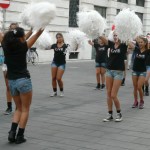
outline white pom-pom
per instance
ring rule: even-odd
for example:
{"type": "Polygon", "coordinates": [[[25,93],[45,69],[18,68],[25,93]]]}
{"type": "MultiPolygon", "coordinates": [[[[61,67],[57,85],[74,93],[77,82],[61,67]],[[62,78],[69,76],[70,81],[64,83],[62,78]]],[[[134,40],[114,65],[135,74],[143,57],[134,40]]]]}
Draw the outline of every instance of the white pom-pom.
{"type": "Polygon", "coordinates": [[[136,15],[134,11],[130,11],[130,9],[125,9],[121,11],[115,18],[115,27],[116,27],[115,29],[117,34],[119,38],[122,42],[125,42],[129,40],[131,41],[137,37],[138,36],[142,34],[142,23],[140,18],[136,15]]]}
{"type": "Polygon", "coordinates": [[[27,26],[32,27],[30,20],[32,20],[30,18],[31,12],[33,8],[33,5],[31,4],[27,5],[26,5],[25,9],[23,11],[20,16],[20,17],[22,24],[26,25],[27,26]]]}
{"type": "Polygon", "coordinates": [[[85,39],[87,38],[85,33],[81,32],[81,31],[77,29],[75,30],[70,30],[67,34],[67,42],[70,46],[70,50],[73,51],[75,51],[79,48],[77,47],[82,47],[82,45],[85,39]]]}
{"type": "Polygon", "coordinates": [[[35,28],[37,29],[41,28],[45,28],[51,21],[52,20],[53,20],[56,14],[56,6],[53,4],[51,4],[47,2],[43,2],[35,4],[33,8],[34,8],[31,12],[31,25],[35,28]]]}
{"type": "Polygon", "coordinates": [[[97,11],[93,10],[89,11],[84,11],[80,12],[77,14],[78,18],[78,23],[79,29],[88,35],[89,37],[94,39],[103,34],[103,33],[107,26],[106,25],[106,21],[97,11]]]}
{"type": "Polygon", "coordinates": [[[108,36],[108,40],[113,41],[114,41],[113,35],[114,31],[110,31],[110,32],[108,36]]]}
{"type": "Polygon", "coordinates": [[[46,31],[45,30],[37,40],[35,44],[33,45],[36,47],[40,49],[49,49],[47,48],[51,47],[52,41],[51,43],[51,38],[50,34],[46,31]]]}
{"type": "Polygon", "coordinates": [[[56,14],[56,7],[55,5],[48,2],[40,2],[38,3],[31,3],[31,5],[27,6],[25,10],[23,12],[21,16],[22,16],[22,20],[24,24],[29,26],[34,27],[34,29],[44,28],[55,18],[56,14]]]}

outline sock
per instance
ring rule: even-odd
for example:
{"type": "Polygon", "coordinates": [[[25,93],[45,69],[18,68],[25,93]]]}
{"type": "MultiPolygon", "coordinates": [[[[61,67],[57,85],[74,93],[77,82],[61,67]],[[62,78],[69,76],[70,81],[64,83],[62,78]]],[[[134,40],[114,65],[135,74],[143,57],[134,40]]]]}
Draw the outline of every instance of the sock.
{"type": "Polygon", "coordinates": [[[145,91],[144,88],[144,84],[142,87],[143,93],[145,91]]]}
{"type": "Polygon", "coordinates": [[[144,103],[144,100],[140,100],[140,102],[144,103]]]}
{"type": "Polygon", "coordinates": [[[117,110],[117,113],[121,113],[121,110],[117,110]]]}
{"type": "Polygon", "coordinates": [[[100,88],[101,84],[100,86],[100,83],[97,83],[97,87],[100,88]]]}
{"type": "Polygon", "coordinates": [[[12,102],[7,102],[7,105],[9,109],[12,109],[12,102]]]}
{"type": "Polygon", "coordinates": [[[125,78],[123,78],[122,83],[123,85],[125,81],[125,78]]]}
{"type": "Polygon", "coordinates": [[[53,88],[53,91],[56,92],[57,92],[57,88],[53,88]]]}
{"type": "Polygon", "coordinates": [[[138,102],[138,100],[136,99],[133,101],[138,102]]]}
{"type": "Polygon", "coordinates": [[[17,136],[23,136],[24,134],[25,129],[23,128],[19,128],[17,136]]]}
{"type": "Polygon", "coordinates": [[[14,121],[11,126],[11,131],[16,132],[18,125],[18,123],[14,123],[14,121]]]}
{"type": "Polygon", "coordinates": [[[108,113],[112,115],[113,113],[113,111],[109,111],[108,113]]]}
{"type": "Polygon", "coordinates": [[[149,86],[145,86],[145,92],[149,92],[149,86]]]}
{"type": "Polygon", "coordinates": [[[60,91],[63,92],[63,88],[60,88],[60,91]]]}

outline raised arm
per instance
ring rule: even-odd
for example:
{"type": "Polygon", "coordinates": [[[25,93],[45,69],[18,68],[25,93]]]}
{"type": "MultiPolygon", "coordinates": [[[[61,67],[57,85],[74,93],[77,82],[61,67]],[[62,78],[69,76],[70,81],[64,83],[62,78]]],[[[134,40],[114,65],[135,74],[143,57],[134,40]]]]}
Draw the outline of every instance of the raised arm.
{"type": "Polygon", "coordinates": [[[90,40],[88,40],[88,43],[92,46],[94,46],[94,42],[93,42],[90,40]]]}
{"type": "Polygon", "coordinates": [[[132,41],[129,41],[127,45],[129,46],[127,47],[134,50],[136,42],[132,41]]]}
{"type": "Polygon", "coordinates": [[[36,41],[42,33],[42,32],[45,30],[41,29],[39,30],[32,36],[31,37],[27,42],[28,49],[29,48],[33,47],[32,46],[36,41]]]}
{"type": "Polygon", "coordinates": [[[4,36],[2,32],[0,32],[0,43],[1,43],[3,39],[3,35],[4,36]]]}
{"type": "Polygon", "coordinates": [[[32,35],[33,31],[32,33],[32,27],[27,34],[25,36],[26,40],[30,38],[29,37],[32,35]]]}

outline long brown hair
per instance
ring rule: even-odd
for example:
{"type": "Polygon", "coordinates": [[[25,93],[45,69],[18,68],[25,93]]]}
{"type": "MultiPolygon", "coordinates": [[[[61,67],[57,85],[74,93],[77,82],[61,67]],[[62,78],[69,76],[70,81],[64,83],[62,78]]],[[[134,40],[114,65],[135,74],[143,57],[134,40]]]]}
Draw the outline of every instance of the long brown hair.
{"type": "Polygon", "coordinates": [[[146,45],[145,46],[146,51],[148,48],[148,39],[144,36],[139,36],[139,38],[143,40],[146,45]]]}
{"type": "MultiPolygon", "coordinates": [[[[64,37],[62,33],[57,33],[56,36],[57,39],[57,36],[61,36],[63,39],[63,43],[66,43],[64,41],[64,37]]],[[[58,43],[58,41],[55,42],[58,43]]]]}

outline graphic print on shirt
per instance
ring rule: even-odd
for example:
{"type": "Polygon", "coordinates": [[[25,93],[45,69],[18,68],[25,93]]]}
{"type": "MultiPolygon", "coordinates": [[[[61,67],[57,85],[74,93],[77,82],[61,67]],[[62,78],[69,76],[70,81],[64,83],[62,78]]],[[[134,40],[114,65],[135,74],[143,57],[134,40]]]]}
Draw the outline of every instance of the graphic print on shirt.
{"type": "Polygon", "coordinates": [[[112,49],[109,51],[113,54],[117,54],[121,53],[120,49],[112,49]]]}
{"type": "Polygon", "coordinates": [[[98,51],[105,51],[105,47],[100,47],[99,46],[98,51]]]}
{"type": "Polygon", "coordinates": [[[143,59],[145,59],[145,54],[136,54],[136,58],[143,59]]]}

